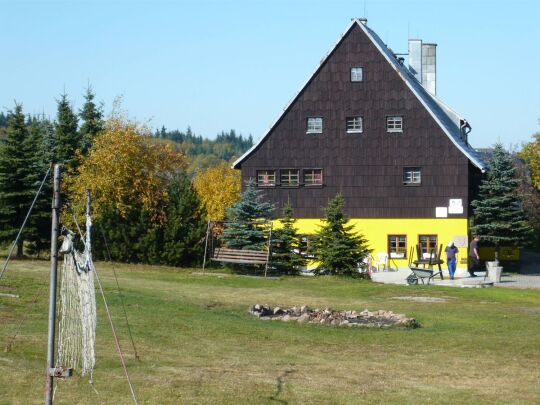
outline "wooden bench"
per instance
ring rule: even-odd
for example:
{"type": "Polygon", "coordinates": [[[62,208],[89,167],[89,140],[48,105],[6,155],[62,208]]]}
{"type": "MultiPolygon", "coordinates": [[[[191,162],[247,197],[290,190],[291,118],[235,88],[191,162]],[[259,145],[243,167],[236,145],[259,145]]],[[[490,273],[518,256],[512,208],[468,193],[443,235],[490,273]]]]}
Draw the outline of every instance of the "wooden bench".
{"type": "Polygon", "coordinates": [[[261,264],[266,265],[268,260],[268,252],[264,251],[245,250],[239,249],[221,248],[217,248],[214,250],[214,254],[211,260],[215,261],[235,263],[254,264],[261,264]]]}

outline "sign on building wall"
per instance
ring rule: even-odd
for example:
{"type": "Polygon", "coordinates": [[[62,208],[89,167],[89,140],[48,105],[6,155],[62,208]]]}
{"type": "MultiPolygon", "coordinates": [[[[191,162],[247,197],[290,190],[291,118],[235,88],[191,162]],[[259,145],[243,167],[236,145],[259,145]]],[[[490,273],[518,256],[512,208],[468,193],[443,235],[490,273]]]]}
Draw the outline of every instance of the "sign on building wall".
{"type": "Polygon", "coordinates": [[[436,207],[436,213],[435,213],[437,218],[444,218],[448,217],[448,208],[446,207],[436,207]]]}
{"type": "Polygon", "coordinates": [[[468,237],[465,235],[457,235],[459,236],[455,236],[451,239],[454,241],[455,246],[459,248],[463,248],[468,247],[468,237]]]}
{"type": "Polygon", "coordinates": [[[463,208],[462,199],[449,199],[448,213],[451,214],[463,214],[463,208]]]}

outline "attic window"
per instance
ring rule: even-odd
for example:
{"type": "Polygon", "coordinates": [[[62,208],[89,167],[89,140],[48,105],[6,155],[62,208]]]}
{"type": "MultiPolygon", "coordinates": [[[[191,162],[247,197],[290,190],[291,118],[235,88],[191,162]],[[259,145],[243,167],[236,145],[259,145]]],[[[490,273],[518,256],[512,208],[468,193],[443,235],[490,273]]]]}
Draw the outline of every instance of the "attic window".
{"type": "Polygon", "coordinates": [[[363,81],[363,68],[361,67],[352,67],[351,70],[351,74],[350,79],[351,77],[351,82],[359,82],[363,81]]]}
{"type": "Polygon", "coordinates": [[[323,129],[323,121],[322,117],[310,117],[308,118],[307,119],[307,133],[322,133],[323,129]]]}
{"type": "Polygon", "coordinates": [[[387,116],[387,132],[403,132],[403,117],[401,116],[387,116]]]}

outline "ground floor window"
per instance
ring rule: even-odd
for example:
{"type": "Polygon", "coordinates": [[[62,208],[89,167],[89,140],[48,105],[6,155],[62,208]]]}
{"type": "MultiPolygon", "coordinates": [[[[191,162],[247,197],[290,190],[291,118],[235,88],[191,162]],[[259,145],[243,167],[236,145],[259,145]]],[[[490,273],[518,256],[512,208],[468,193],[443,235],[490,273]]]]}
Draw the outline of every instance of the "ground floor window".
{"type": "Polygon", "coordinates": [[[391,258],[406,258],[407,252],[407,235],[388,235],[388,251],[391,258]]]}
{"type": "Polygon", "coordinates": [[[419,235],[419,240],[418,242],[420,246],[421,254],[435,252],[436,255],[437,253],[438,238],[437,235],[419,235]]]}

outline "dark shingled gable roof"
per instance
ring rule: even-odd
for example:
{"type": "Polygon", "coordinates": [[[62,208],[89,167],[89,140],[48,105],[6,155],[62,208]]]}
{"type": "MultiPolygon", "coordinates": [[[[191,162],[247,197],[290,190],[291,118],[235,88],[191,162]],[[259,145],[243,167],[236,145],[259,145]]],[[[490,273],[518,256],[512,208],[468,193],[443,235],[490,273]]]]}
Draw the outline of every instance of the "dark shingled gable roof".
{"type": "Polygon", "coordinates": [[[387,47],[377,34],[359,19],[354,19],[339,40],[332,48],[323,59],[321,63],[296,95],[291,100],[284,110],[263,137],[251,148],[243,155],[233,163],[233,168],[240,168],[242,162],[256,150],[269,135],[280,120],[286,113],[302,92],[309,84],[311,80],[318,72],[349,31],[356,25],[358,25],[390,64],[434,119],[457,148],[477,167],[482,171],[486,170],[487,166],[483,161],[479,154],[466,142],[462,139],[460,126],[461,122],[465,121],[463,117],[458,114],[436,97],[428,92],[406,67],[399,63],[392,51],[387,47]]]}

